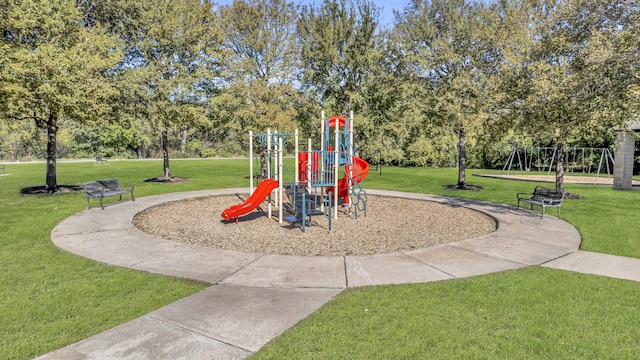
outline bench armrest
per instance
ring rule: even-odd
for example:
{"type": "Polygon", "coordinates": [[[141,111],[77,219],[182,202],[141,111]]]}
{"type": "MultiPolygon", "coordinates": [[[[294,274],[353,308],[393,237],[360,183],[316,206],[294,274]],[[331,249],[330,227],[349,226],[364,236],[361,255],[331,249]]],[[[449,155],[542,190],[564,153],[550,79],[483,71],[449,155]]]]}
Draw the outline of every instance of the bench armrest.
{"type": "Polygon", "coordinates": [[[534,194],[532,193],[530,193],[520,192],[516,194],[517,198],[519,199],[522,197],[520,196],[525,196],[530,197],[534,194]]]}

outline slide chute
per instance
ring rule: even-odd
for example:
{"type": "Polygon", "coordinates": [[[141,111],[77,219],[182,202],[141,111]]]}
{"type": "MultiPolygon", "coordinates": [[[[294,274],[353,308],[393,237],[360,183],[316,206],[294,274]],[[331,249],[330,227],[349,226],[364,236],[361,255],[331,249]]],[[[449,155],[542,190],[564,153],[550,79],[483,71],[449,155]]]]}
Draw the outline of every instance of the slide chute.
{"type": "MultiPolygon", "coordinates": [[[[355,163],[354,170],[350,169],[350,166],[346,166],[345,172],[345,176],[338,180],[338,197],[343,198],[346,204],[348,203],[349,189],[350,177],[353,176],[353,184],[358,183],[364,180],[368,174],[370,165],[368,162],[361,158],[353,156],[353,159],[355,163]]],[[[328,187],[326,190],[328,194],[333,192],[334,187],[328,187]]]]}
{"type": "Polygon", "coordinates": [[[252,211],[257,208],[270,193],[279,186],[279,181],[272,179],[264,179],[257,187],[252,195],[247,200],[240,204],[234,205],[224,210],[221,215],[225,220],[229,221],[233,218],[237,218],[252,211]]]}

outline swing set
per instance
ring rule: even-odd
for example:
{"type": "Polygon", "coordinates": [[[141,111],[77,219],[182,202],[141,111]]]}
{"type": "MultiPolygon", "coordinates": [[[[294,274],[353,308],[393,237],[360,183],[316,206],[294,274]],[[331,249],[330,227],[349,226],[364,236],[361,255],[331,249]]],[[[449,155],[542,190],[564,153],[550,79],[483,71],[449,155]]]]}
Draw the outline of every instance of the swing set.
{"type": "MultiPolygon", "coordinates": [[[[580,172],[585,175],[595,173],[594,185],[598,183],[600,175],[606,173],[608,178],[612,177],[614,160],[612,155],[608,148],[588,148],[575,147],[564,150],[564,168],[567,173],[571,174],[580,172]]],[[[556,147],[514,147],[509,156],[502,170],[507,172],[507,176],[512,171],[547,171],[547,176],[551,176],[551,171],[556,169],[558,153],[556,147]]]]}

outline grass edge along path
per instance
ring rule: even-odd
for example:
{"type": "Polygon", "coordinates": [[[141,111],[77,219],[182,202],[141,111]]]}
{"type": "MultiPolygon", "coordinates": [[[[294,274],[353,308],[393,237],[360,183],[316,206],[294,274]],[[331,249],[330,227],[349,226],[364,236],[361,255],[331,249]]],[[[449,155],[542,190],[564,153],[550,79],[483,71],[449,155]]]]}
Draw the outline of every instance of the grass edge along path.
{"type": "Polygon", "coordinates": [[[526,268],[476,277],[428,283],[381,286],[347,289],[319,310],[255,353],[250,359],[456,359],[636,359],[640,357],[640,338],[636,335],[640,324],[640,313],[637,309],[637,300],[640,295],[640,285],[629,281],[581,274],[533,266],[526,268]]]}
{"type": "MultiPolygon", "coordinates": [[[[7,165],[9,176],[0,177],[0,197],[4,209],[0,214],[0,252],[2,297],[0,303],[0,352],[6,359],[25,359],[56,349],[133,319],[202,289],[205,284],[109,266],[66,253],[52,245],[49,234],[57,223],[66,217],[85,208],[83,193],[24,196],[19,194],[19,188],[43,184],[45,164],[7,165]]],[[[161,170],[161,160],[142,161],[110,161],[109,165],[97,166],[92,163],[58,163],[58,184],[74,184],[103,178],[118,177],[122,183],[135,183],[137,197],[164,193],[228,187],[243,187],[248,185],[246,160],[188,160],[172,161],[172,174],[190,179],[187,183],[165,184],[143,183],[143,179],[157,176],[161,170]]],[[[567,185],[569,190],[585,196],[585,200],[569,201],[563,207],[563,218],[577,226],[584,239],[591,239],[593,249],[600,247],[615,254],[640,257],[638,234],[630,233],[633,223],[630,219],[637,219],[638,210],[629,209],[629,204],[637,204],[639,192],[618,192],[598,187],[567,185]],[[618,224],[622,231],[616,233],[613,224],[618,224]]],[[[462,192],[445,190],[441,187],[456,180],[455,169],[386,168],[382,176],[372,173],[367,180],[366,187],[474,198],[499,203],[514,204],[515,192],[531,190],[536,183],[469,178],[470,182],[485,187],[482,192],[462,192]]],[[[402,331],[403,322],[419,321],[443,325],[456,319],[431,318],[419,313],[396,314],[395,325],[366,330],[373,339],[381,333],[402,331]]],[[[605,315],[616,319],[626,315],[625,304],[617,301],[618,295],[614,290],[607,304],[588,303],[585,308],[603,306],[605,315]]],[[[380,293],[381,287],[363,289],[389,301],[402,297],[408,302],[420,303],[420,297],[414,298],[402,292],[402,286],[380,293]]],[[[532,291],[555,292],[555,285],[545,280],[546,272],[542,271],[532,276],[540,281],[532,288],[530,277],[517,280],[532,291]]],[[[468,294],[459,290],[455,280],[441,283],[455,297],[465,298],[468,294]]],[[[578,283],[585,277],[606,288],[608,280],[576,274],[578,283]]],[[[411,348],[411,342],[421,342],[423,338],[406,335],[408,343],[399,343],[411,348]]],[[[621,288],[635,292],[638,284],[623,282],[621,288]]],[[[485,350],[477,350],[475,357],[487,357],[485,350]]],[[[450,337],[469,335],[452,330],[450,337]]],[[[581,296],[589,298],[593,290],[587,289],[581,296]]],[[[490,295],[492,287],[488,287],[479,294],[490,295]]],[[[404,349],[392,346],[389,351],[400,352],[404,349]]],[[[509,307],[512,300],[504,298],[504,306],[509,307]]],[[[357,308],[346,308],[345,312],[358,312],[357,308]]],[[[375,347],[364,340],[363,346],[375,347]]],[[[547,298],[547,302],[554,304],[554,298],[547,298]]],[[[512,276],[518,279],[521,273],[516,272],[512,276]]],[[[351,296],[352,290],[348,290],[344,296],[351,296]]],[[[460,319],[470,315],[462,312],[460,319]]],[[[471,306],[466,312],[477,310],[471,306]]],[[[623,328],[625,324],[612,324],[623,328]]]]}

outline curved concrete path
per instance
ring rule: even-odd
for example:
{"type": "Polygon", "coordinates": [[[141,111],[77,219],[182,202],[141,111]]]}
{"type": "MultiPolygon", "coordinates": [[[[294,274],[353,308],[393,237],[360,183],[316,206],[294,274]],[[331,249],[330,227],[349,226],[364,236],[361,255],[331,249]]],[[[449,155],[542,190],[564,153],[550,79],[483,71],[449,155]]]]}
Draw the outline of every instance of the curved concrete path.
{"type": "MultiPolygon", "coordinates": [[[[367,190],[368,194],[433,201],[472,208],[496,218],[498,230],[478,238],[416,250],[369,256],[304,257],[256,254],[221,250],[177,243],[143,233],[132,225],[132,218],[139,212],[162,203],[196,197],[239,193],[247,194],[249,189],[241,188],[157,195],[109,205],[103,210],[92,208],[69,217],[53,229],[51,236],[56,245],[70,252],[102,262],[149,272],[199,280],[212,284],[209,288],[127,323],[84,340],[44,355],[40,359],[244,359],[281,333],[312,313],[346,288],[371,285],[427,282],[474,276],[533,265],[541,265],[571,269],[587,253],[577,252],[580,242],[579,232],[567,222],[549,216],[541,219],[539,214],[511,206],[448,197],[380,190],[367,190]],[[575,261],[570,257],[577,254],[579,258],[575,261]]],[[[212,208],[212,216],[220,215],[212,208]]]]}

